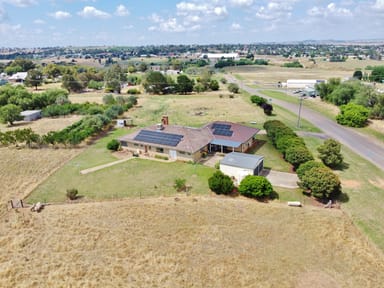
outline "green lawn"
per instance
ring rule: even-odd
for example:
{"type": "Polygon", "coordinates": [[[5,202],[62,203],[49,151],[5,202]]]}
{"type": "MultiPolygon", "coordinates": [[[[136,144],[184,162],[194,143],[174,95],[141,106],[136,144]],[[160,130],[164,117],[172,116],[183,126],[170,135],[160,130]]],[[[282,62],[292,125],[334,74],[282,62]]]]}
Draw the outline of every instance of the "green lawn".
{"type": "Polygon", "coordinates": [[[79,195],[88,199],[97,200],[114,199],[118,199],[130,197],[141,197],[171,195],[175,193],[173,186],[175,178],[183,178],[187,180],[187,184],[192,186],[190,192],[193,194],[204,194],[209,192],[208,183],[208,179],[213,173],[214,169],[198,164],[190,164],[179,162],[166,163],[136,158],[123,163],[84,175],[80,175],[73,165],[83,161],[83,155],[81,155],[56,173],[41,185],[27,198],[27,202],[32,203],[39,201],[48,202],[62,202],[66,200],[66,189],[71,188],[75,188],[79,190],[79,195]]]}

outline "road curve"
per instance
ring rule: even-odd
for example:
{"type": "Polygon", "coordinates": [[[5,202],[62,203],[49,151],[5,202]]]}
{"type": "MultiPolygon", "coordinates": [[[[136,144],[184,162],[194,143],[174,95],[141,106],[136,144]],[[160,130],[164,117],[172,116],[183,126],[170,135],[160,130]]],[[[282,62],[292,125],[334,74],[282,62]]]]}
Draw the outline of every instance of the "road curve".
{"type": "MultiPolygon", "coordinates": [[[[342,126],[322,115],[321,114],[303,106],[301,110],[301,118],[303,118],[322,130],[326,134],[330,137],[337,140],[344,145],[379,168],[384,171],[384,144],[378,140],[360,133],[350,128],[342,126]]],[[[299,104],[290,103],[268,96],[269,98],[273,98],[273,103],[286,109],[296,114],[299,109],[299,104]]],[[[247,86],[242,83],[240,88],[254,95],[264,96],[256,89],[247,86]]],[[[230,82],[239,82],[231,76],[226,76],[230,82]]]]}

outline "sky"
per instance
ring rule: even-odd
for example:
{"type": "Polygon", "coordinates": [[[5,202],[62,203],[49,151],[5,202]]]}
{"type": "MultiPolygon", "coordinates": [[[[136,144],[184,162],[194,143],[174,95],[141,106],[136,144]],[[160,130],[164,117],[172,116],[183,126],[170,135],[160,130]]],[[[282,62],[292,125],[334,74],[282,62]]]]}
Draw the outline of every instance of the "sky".
{"type": "Polygon", "coordinates": [[[195,0],[176,1],[172,0],[133,0],[127,1],[117,0],[0,0],[0,47],[24,47],[83,46],[128,46],[178,44],[258,43],[273,42],[288,42],[308,40],[355,40],[384,39],[384,0],[336,0],[332,1],[314,0],[195,0]]]}

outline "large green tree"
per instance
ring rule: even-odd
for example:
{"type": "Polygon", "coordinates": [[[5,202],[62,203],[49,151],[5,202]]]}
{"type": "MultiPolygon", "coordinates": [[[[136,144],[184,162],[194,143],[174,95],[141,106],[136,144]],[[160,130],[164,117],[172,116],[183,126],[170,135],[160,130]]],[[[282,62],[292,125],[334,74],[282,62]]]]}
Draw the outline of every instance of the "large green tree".
{"type": "Polygon", "coordinates": [[[105,85],[105,89],[107,92],[111,92],[120,93],[122,84],[127,80],[126,74],[123,70],[119,64],[114,64],[109,67],[109,69],[105,72],[104,77],[105,85]]]}
{"type": "Polygon", "coordinates": [[[8,123],[12,126],[14,122],[22,119],[22,116],[19,114],[23,111],[22,110],[19,106],[12,104],[7,104],[7,105],[0,107],[0,119],[2,123],[8,123]]]}
{"type": "Polygon", "coordinates": [[[177,77],[177,89],[176,87],[177,92],[181,94],[185,94],[189,93],[193,91],[194,84],[194,80],[189,78],[188,76],[182,74],[177,77]]]}
{"type": "Polygon", "coordinates": [[[35,87],[35,90],[37,90],[37,87],[42,85],[43,81],[43,74],[40,70],[36,69],[31,69],[33,70],[28,71],[28,74],[25,80],[25,85],[29,87],[35,87]]]}
{"type": "Polygon", "coordinates": [[[334,139],[326,139],[323,144],[316,149],[319,153],[319,157],[325,165],[331,168],[333,168],[337,167],[342,164],[343,160],[343,156],[341,153],[341,144],[337,141],[334,139]]]}
{"type": "Polygon", "coordinates": [[[143,86],[146,91],[146,92],[154,94],[162,94],[167,93],[167,89],[168,85],[167,79],[161,72],[155,71],[151,71],[146,74],[146,75],[143,81],[143,86]]]}
{"type": "Polygon", "coordinates": [[[326,167],[323,168],[319,167],[315,167],[306,172],[303,176],[299,185],[306,191],[311,193],[314,197],[325,200],[335,198],[340,194],[341,190],[341,184],[339,179],[337,175],[332,172],[333,171],[326,167]]]}
{"type": "Polygon", "coordinates": [[[380,82],[384,81],[384,66],[377,66],[373,67],[370,77],[370,80],[376,82],[380,82]]]}

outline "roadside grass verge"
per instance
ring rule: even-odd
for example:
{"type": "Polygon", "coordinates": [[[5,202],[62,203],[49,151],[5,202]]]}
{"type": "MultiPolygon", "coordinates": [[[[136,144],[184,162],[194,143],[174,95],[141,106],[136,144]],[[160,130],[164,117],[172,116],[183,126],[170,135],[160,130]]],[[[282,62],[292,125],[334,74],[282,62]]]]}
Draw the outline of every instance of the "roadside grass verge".
{"type": "MultiPolygon", "coordinates": [[[[302,102],[304,106],[322,114],[324,116],[336,122],[335,119],[339,111],[338,107],[332,104],[321,101],[319,98],[314,99],[309,97],[302,102]]],[[[269,97],[284,101],[291,103],[298,103],[298,98],[291,95],[287,95],[286,93],[278,91],[268,90],[262,90],[259,92],[269,97]]],[[[384,141],[384,134],[382,131],[384,131],[384,120],[381,126],[381,130],[377,128],[370,126],[371,125],[361,128],[352,128],[355,130],[364,134],[372,136],[381,141],[384,141]]]]}
{"type": "MultiPolygon", "coordinates": [[[[344,169],[333,171],[338,174],[342,183],[343,199],[342,209],[349,214],[351,218],[358,227],[379,247],[384,251],[384,211],[383,207],[384,199],[384,176],[381,170],[347,148],[342,145],[342,153],[344,157],[344,169]]],[[[316,148],[324,142],[320,139],[309,137],[304,137],[307,147],[313,152],[314,156],[317,156],[316,148]]]]}

